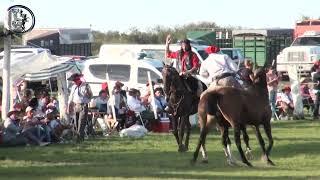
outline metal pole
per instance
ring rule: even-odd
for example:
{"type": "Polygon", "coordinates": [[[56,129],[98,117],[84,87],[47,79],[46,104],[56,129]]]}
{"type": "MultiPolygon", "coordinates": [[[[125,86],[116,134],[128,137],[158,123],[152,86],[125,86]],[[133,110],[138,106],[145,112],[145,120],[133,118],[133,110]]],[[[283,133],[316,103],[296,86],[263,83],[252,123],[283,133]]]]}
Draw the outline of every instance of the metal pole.
{"type": "MultiPolygon", "coordinates": [[[[4,38],[4,49],[3,68],[3,73],[2,77],[3,81],[3,85],[2,104],[2,117],[1,115],[2,120],[5,120],[10,107],[10,65],[10,60],[11,42],[11,35],[5,35],[4,38]]],[[[8,34],[11,33],[6,30],[4,30],[4,34],[8,34]]]]}

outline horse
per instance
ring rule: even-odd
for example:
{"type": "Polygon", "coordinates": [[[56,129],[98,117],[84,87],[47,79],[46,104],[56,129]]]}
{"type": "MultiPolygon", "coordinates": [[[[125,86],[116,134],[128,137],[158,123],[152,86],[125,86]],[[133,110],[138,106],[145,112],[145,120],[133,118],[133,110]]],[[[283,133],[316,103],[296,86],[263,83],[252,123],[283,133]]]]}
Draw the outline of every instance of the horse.
{"type": "MultiPolygon", "coordinates": [[[[168,102],[169,109],[169,117],[172,124],[173,131],[173,135],[175,136],[176,141],[178,145],[178,152],[183,152],[188,151],[189,141],[191,129],[191,125],[189,120],[189,116],[197,113],[197,106],[200,98],[197,96],[195,92],[191,92],[186,86],[186,79],[180,76],[176,69],[173,66],[165,65],[162,71],[164,90],[165,95],[168,102]],[[185,142],[183,145],[184,130],[186,126],[186,135],[185,142]]],[[[201,83],[204,90],[206,89],[205,83],[201,83]]]]}
{"type": "MultiPolygon", "coordinates": [[[[266,73],[264,68],[259,68],[254,73],[254,83],[250,90],[243,90],[231,87],[222,87],[212,90],[201,97],[198,107],[198,111],[200,128],[200,137],[191,162],[195,164],[201,147],[203,158],[207,158],[207,153],[205,147],[205,142],[206,136],[209,131],[212,124],[218,124],[222,129],[226,127],[226,124],[230,124],[234,129],[234,134],[235,142],[243,163],[250,167],[252,166],[245,156],[241,146],[240,133],[242,131],[246,133],[246,125],[251,125],[255,127],[256,135],[259,141],[259,143],[263,152],[263,159],[270,165],[274,165],[274,164],[269,157],[273,145],[273,141],[271,129],[271,109],[269,103],[266,79],[266,73]],[[269,142],[267,149],[265,147],[265,143],[261,135],[259,128],[262,124],[269,142]]],[[[226,146],[228,137],[227,130],[223,134],[223,145],[226,146]]],[[[247,138],[244,142],[249,141],[247,138]]]]}

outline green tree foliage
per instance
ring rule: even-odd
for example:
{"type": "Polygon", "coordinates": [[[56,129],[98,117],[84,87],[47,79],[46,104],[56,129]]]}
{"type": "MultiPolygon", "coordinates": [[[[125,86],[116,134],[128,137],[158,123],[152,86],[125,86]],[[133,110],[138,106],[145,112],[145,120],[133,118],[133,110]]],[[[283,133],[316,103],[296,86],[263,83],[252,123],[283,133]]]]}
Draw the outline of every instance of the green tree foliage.
{"type": "Polygon", "coordinates": [[[118,44],[165,44],[166,35],[171,34],[173,38],[173,42],[176,42],[177,40],[185,38],[188,31],[195,30],[212,30],[220,27],[215,24],[217,23],[211,22],[200,22],[196,23],[192,23],[180,26],[176,26],[171,28],[163,26],[157,25],[142,32],[138,27],[134,27],[130,28],[128,32],[111,31],[103,32],[97,31],[93,31],[95,41],[92,46],[93,54],[98,54],[99,48],[102,44],[113,44],[111,43],[118,44]]]}

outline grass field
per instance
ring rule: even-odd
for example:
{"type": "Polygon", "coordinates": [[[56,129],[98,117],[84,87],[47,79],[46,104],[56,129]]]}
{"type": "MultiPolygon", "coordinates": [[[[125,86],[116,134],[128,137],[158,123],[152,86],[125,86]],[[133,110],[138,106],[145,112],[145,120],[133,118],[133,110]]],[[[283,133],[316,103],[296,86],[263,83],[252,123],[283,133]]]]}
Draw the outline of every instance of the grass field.
{"type": "MultiPolygon", "coordinates": [[[[198,130],[194,128],[190,144],[190,151],[186,153],[178,153],[174,138],[171,134],[151,134],[141,139],[132,139],[116,137],[94,139],[88,140],[82,144],[64,145],[62,144],[45,147],[0,148],[0,179],[89,179],[111,178],[162,179],[265,179],[320,179],[320,121],[306,121],[285,121],[273,123],[273,134],[275,142],[271,157],[276,166],[272,167],[268,166],[260,160],[261,152],[254,134],[251,129],[249,131],[255,158],[252,162],[254,166],[253,168],[245,167],[239,162],[239,167],[231,167],[227,165],[220,142],[220,138],[214,130],[208,137],[207,146],[209,157],[209,164],[202,164],[199,161],[194,167],[189,164],[198,138],[198,130]]],[[[239,161],[238,153],[233,142],[233,152],[239,161]]]]}

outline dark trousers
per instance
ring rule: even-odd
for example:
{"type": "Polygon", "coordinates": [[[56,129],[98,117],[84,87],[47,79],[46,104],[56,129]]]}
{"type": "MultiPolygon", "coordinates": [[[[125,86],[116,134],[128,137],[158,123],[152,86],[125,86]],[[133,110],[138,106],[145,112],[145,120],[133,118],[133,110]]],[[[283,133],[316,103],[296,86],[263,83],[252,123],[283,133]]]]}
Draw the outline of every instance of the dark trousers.
{"type": "Polygon", "coordinates": [[[319,115],[319,111],[320,99],[320,93],[318,92],[317,92],[315,97],[314,106],[313,116],[316,117],[319,115]]]}
{"type": "Polygon", "coordinates": [[[85,127],[87,123],[88,113],[88,105],[86,104],[80,104],[82,105],[77,105],[80,107],[76,108],[76,119],[77,131],[79,135],[79,140],[83,141],[84,140],[85,132],[85,127]]]}

